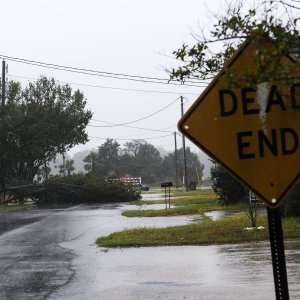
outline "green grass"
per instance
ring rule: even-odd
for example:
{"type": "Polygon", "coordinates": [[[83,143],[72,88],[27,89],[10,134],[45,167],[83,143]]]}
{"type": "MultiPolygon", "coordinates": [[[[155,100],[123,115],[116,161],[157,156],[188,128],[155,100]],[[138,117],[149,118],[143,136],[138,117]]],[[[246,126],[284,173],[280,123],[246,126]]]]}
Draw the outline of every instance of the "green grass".
{"type": "Polygon", "coordinates": [[[33,205],[29,204],[19,204],[13,205],[1,204],[0,207],[0,211],[4,212],[17,211],[21,210],[25,210],[33,208],[33,205]]]}
{"type": "Polygon", "coordinates": [[[206,206],[211,205],[216,206],[216,205],[220,206],[215,196],[213,199],[212,197],[208,197],[202,196],[198,197],[194,196],[196,197],[182,198],[173,199],[170,203],[176,206],[195,205],[199,205],[206,206]]]}
{"type": "MultiPolygon", "coordinates": [[[[123,216],[130,217],[153,217],[168,216],[187,215],[202,214],[208,211],[225,209],[220,204],[219,206],[216,196],[213,192],[209,191],[196,191],[186,192],[188,197],[182,197],[174,199],[171,199],[171,205],[178,206],[170,209],[158,209],[154,210],[150,209],[144,210],[139,209],[137,210],[129,210],[122,213],[123,216]]],[[[148,205],[151,209],[151,204],[165,204],[165,200],[153,200],[149,201],[145,200],[141,200],[137,201],[134,201],[130,204],[141,205],[148,205]]]]}
{"type": "Polygon", "coordinates": [[[138,209],[140,210],[132,210],[124,211],[121,215],[128,217],[159,217],[183,215],[187,215],[202,214],[205,212],[215,210],[219,210],[223,208],[221,206],[213,205],[208,206],[204,207],[201,205],[190,205],[188,206],[182,206],[174,208],[168,209],[162,209],[154,210],[148,209],[144,210],[138,209]]]}
{"type": "MultiPolygon", "coordinates": [[[[171,204],[174,205],[178,205],[201,204],[205,204],[209,205],[213,204],[217,204],[217,198],[215,193],[211,190],[203,190],[189,191],[185,192],[178,190],[174,190],[176,191],[172,191],[171,198],[171,204]],[[173,200],[172,197],[177,197],[173,200]]],[[[157,200],[153,199],[155,200],[139,200],[130,202],[131,205],[135,205],[139,206],[142,205],[161,204],[165,204],[165,200],[157,200]]]]}
{"type": "Polygon", "coordinates": [[[198,196],[200,195],[204,197],[213,197],[211,198],[217,197],[212,189],[206,190],[201,190],[187,191],[183,191],[179,189],[177,190],[171,190],[172,196],[180,197],[181,196],[186,196],[184,197],[193,196],[198,196]]]}
{"type": "MultiPolygon", "coordinates": [[[[125,247],[174,245],[196,245],[219,244],[236,243],[256,241],[267,240],[269,237],[267,227],[267,216],[260,216],[258,219],[258,224],[267,228],[260,230],[247,231],[242,229],[249,226],[249,219],[242,214],[237,216],[226,218],[221,220],[213,221],[208,218],[204,218],[202,222],[198,224],[194,224],[163,228],[139,228],[113,233],[108,236],[98,238],[96,242],[99,246],[110,247],[125,247]]],[[[288,218],[283,221],[285,238],[300,238],[300,218],[288,218]]]]}
{"type": "MultiPolygon", "coordinates": [[[[216,244],[237,243],[266,240],[269,238],[267,227],[267,218],[266,214],[259,214],[257,221],[258,226],[262,226],[266,229],[248,231],[243,229],[250,226],[250,221],[245,214],[245,204],[240,204],[228,206],[221,206],[218,202],[216,195],[210,190],[201,191],[201,190],[185,192],[177,191],[176,196],[180,198],[171,199],[171,204],[176,208],[155,210],[151,209],[144,210],[140,209],[136,210],[125,211],[122,215],[129,217],[154,217],[165,216],[188,215],[193,215],[197,214],[201,215],[201,222],[187,225],[163,228],[139,228],[117,232],[105,237],[98,238],[96,242],[99,246],[116,247],[151,246],[174,245],[199,245],[216,244]],[[221,220],[213,221],[208,217],[203,216],[204,212],[214,210],[225,210],[237,213],[221,220]],[[182,192],[183,196],[180,196],[182,192]]],[[[300,218],[287,218],[283,220],[285,238],[300,238],[300,218]]],[[[133,202],[137,205],[144,205],[148,204],[150,208],[152,204],[165,204],[164,200],[160,201],[143,201],[133,202]]]]}

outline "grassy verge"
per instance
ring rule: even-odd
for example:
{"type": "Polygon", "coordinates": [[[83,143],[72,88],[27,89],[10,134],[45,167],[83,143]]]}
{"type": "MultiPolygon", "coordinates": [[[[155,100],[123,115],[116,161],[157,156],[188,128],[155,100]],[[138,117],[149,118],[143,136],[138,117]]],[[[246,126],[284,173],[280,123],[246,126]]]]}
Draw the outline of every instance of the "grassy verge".
{"type": "MultiPolygon", "coordinates": [[[[202,191],[196,190],[198,191],[192,191],[186,192],[185,197],[181,197],[173,199],[171,199],[171,205],[176,206],[175,208],[167,209],[158,209],[154,210],[150,209],[145,210],[137,209],[139,210],[129,210],[122,213],[123,216],[130,217],[149,217],[172,216],[180,215],[197,214],[202,214],[209,211],[218,210],[224,210],[236,212],[243,211],[245,210],[245,205],[241,204],[228,206],[222,206],[220,205],[216,196],[213,191],[209,190],[202,191]]],[[[140,200],[131,202],[131,204],[139,206],[144,205],[149,205],[150,208],[152,204],[165,204],[165,200],[140,200]]]]}
{"type": "MultiPolygon", "coordinates": [[[[176,191],[172,191],[171,197],[171,204],[173,205],[177,205],[202,204],[217,204],[217,198],[215,193],[211,190],[203,190],[189,191],[185,192],[178,190],[174,190],[176,191]],[[172,197],[177,197],[175,198],[172,199],[172,197]]],[[[139,200],[130,202],[130,204],[139,206],[142,205],[160,204],[164,204],[166,200],[158,200],[152,199],[154,200],[139,200]]]]}
{"type": "MultiPolygon", "coordinates": [[[[260,230],[247,231],[242,229],[249,226],[249,219],[243,215],[236,216],[215,221],[205,218],[202,223],[163,228],[138,228],[114,233],[108,236],[98,238],[96,242],[99,246],[112,247],[130,247],[143,246],[182,245],[198,245],[217,244],[236,243],[266,240],[268,239],[267,220],[267,216],[260,216],[258,219],[258,224],[267,228],[260,230]]],[[[300,238],[300,218],[286,218],[283,222],[285,238],[300,238]]]]}
{"type": "Polygon", "coordinates": [[[150,210],[152,209],[142,210],[132,210],[124,211],[121,215],[128,217],[162,217],[169,216],[186,215],[203,214],[204,212],[223,209],[221,206],[216,206],[218,205],[212,206],[212,205],[205,207],[201,205],[194,205],[192,206],[184,206],[168,209],[150,210]]]}
{"type": "MultiPolygon", "coordinates": [[[[181,198],[171,199],[171,204],[176,206],[187,205],[197,204],[206,205],[214,205],[218,204],[218,202],[216,198],[207,197],[203,197],[203,196],[198,197],[194,196],[196,197],[187,197],[181,198]]],[[[165,200],[136,200],[129,203],[132,205],[140,206],[144,205],[161,204],[165,204],[165,200]]]]}
{"type": "Polygon", "coordinates": [[[0,207],[0,212],[7,212],[14,211],[25,210],[30,209],[34,207],[34,205],[28,204],[19,204],[13,205],[1,204],[0,207]]]}

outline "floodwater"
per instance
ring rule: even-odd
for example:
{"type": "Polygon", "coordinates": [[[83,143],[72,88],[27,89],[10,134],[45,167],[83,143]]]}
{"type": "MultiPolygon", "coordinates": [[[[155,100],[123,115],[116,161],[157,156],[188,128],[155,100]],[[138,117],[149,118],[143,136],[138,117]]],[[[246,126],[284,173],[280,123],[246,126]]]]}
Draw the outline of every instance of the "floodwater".
{"type": "Polygon", "coordinates": [[[205,216],[209,217],[213,220],[216,220],[221,219],[228,216],[233,215],[234,213],[226,211],[222,211],[222,210],[220,211],[212,211],[204,213],[205,216]]]}
{"type": "MultiPolygon", "coordinates": [[[[165,194],[161,194],[149,193],[144,193],[146,194],[142,194],[142,200],[148,201],[151,200],[165,200],[165,194]]],[[[168,198],[168,193],[167,196],[168,198]]]]}
{"type": "MultiPolygon", "coordinates": [[[[24,223],[23,227],[17,228],[0,235],[0,299],[25,300],[29,299],[114,300],[164,299],[180,300],[184,299],[223,300],[247,300],[270,300],[275,298],[269,242],[263,242],[229,245],[162,247],[130,248],[120,248],[112,249],[95,246],[95,238],[120,230],[138,227],[157,227],[187,224],[193,221],[190,216],[143,218],[127,218],[120,215],[124,210],[133,209],[133,205],[121,204],[119,205],[82,205],[69,209],[62,209],[55,211],[37,212],[32,215],[32,224],[24,223]]],[[[286,241],[286,252],[288,276],[290,289],[290,299],[300,299],[300,240],[286,241]]],[[[22,220],[22,213],[17,213],[17,218],[22,220]]],[[[24,212],[24,218],[29,216],[28,212],[24,212]]]]}
{"type": "MultiPolygon", "coordinates": [[[[114,249],[94,247],[93,242],[96,237],[126,228],[140,227],[158,227],[191,223],[191,217],[182,216],[176,217],[150,218],[124,218],[119,214],[126,209],[132,209],[131,205],[122,205],[114,210],[101,210],[97,211],[99,226],[88,231],[77,239],[62,244],[62,246],[74,250],[77,256],[73,261],[73,268],[78,271],[71,282],[56,292],[50,299],[120,299],[124,300],[147,299],[176,299],[238,300],[243,299],[262,300],[270,300],[275,298],[270,250],[268,241],[248,244],[201,246],[159,247],[133,248],[120,248],[114,249]],[[110,223],[104,223],[105,218],[110,223]]],[[[286,252],[291,299],[300,299],[300,240],[287,241],[286,252]]]]}

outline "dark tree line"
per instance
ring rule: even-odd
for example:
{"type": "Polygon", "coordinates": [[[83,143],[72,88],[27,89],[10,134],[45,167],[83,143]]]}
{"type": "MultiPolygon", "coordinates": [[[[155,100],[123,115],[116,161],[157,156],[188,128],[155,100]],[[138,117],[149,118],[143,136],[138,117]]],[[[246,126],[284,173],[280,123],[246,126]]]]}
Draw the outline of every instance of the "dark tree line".
{"type": "MultiPolygon", "coordinates": [[[[175,185],[176,179],[175,153],[170,153],[164,157],[162,157],[157,149],[152,145],[143,140],[134,140],[126,143],[122,149],[118,142],[112,139],[107,139],[105,143],[98,147],[98,152],[92,152],[84,159],[85,163],[85,169],[91,174],[102,177],[108,177],[112,176],[117,177],[129,176],[134,177],[142,177],[142,182],[147,183],[157,183],[160,181],[172,181],[175,185]]],[[[186,150],[188,181],[197,181],[202,179],[203,171],[204,167],[195,153],[192,152],[188,146],[186,150]]],[[[183,149],[179,149],[177,152],[177,169],[178,179],[181,186],[183,173],[183,149]]]]}

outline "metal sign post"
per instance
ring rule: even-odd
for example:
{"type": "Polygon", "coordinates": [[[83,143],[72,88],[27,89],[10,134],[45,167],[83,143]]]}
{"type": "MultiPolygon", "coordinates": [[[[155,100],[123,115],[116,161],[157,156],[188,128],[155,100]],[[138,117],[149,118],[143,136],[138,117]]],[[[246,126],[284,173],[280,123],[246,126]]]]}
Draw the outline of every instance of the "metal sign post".
{"type": "Polygon", "coordinates": [[[165,208],[167,209],[169,205],[169,210],[170,208],[170,187],[174,186],[173,185],[173,183],[171,182],[163,182],[162,184],[161,182],[161,187],[164,187],[165,189],[165,208]],[[167,187],[168,189],[168,198],[167,195],[167,187]]]}
{"type": "Polygon", "coordinates": [[[276,300],[289,300],[289,295],[287,275],[286,267],[284,246],[282,229],[281,214],[281,207],[275,208],[268,208],[267,209],[269,230],[270,242],[272,258],[273,270],[275,288],[276,300]]]}
{"type": "Polygon", "coordinates": [[[165,209],[167,209],[167,187],[165,187],[165,209]]]}

